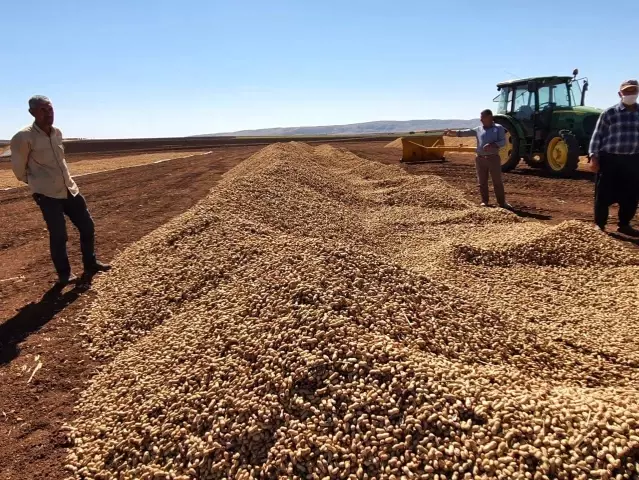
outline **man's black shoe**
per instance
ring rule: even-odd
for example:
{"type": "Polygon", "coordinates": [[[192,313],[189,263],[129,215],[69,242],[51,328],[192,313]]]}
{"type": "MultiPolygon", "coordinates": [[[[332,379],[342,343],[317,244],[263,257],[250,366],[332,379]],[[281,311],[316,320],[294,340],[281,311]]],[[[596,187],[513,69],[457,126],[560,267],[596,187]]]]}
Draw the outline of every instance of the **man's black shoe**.
{"type": "Polygon", "coordinates": [[[101,262],[96,260],[95,262],[91,264],[85,265],[85,272],[88,273],[106,272],[110,270],[111,270],[111,265],[107,264],[101,262]]]}
{"type": "Polygon", "coordinates": [[[624,225],[618,227],[617,231],[622,234],[632,237],[639,237],[639,230],[636,229],[629,225],[624,225]]]}

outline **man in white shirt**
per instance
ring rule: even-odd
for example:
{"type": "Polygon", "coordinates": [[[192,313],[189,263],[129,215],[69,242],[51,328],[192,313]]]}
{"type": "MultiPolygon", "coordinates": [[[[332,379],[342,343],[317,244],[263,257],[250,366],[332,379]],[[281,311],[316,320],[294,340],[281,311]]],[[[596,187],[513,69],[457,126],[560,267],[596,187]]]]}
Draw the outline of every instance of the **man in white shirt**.
{"type": "Polygon", "coordinates": [[[65,285],[78,279],[72,274],[66,248],[67,236],[65,214],[79,231],[84,268],[87,274],[110,270],[110,266],[96,260],[94,248],[94,224],[84,199],[70,174],[64,156],[61,131],[53,126],[54,116],[53,106],[48,98],[43,96],[34,96],[29,101],[29,111],[35,119],[34,123],[21,130],[11,139],[11,158],[13,171],[17,179],[28,184],[35,200],[41,210],[49,232],[51,257],[58,275],[58,284],[65,285]]]}

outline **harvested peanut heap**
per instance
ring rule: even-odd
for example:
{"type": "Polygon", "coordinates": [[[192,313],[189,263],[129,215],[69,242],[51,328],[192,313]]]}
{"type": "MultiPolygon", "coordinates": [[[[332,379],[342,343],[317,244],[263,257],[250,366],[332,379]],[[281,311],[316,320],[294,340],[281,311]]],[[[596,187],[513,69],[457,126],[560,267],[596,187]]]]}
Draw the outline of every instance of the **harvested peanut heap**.
{"type": "Polygon", "coordinates": [[[84,318],[91,350],[106,362],[80,400],[71,434],[75,441],[67,467],[77,479],[356,478],[360,479],[463,478],[546,479],[639,478],[639,385],[636,311],[639,282],[637,255],[586,225],[571,222],[552,227],[526,222],[503,210],[477,208],[439,178],[409,176],[400,169],[369,162],[339,149],[293,143],[269,146],[231,171],[203,202],[126,250],[116,259],[114,272],[95,281],[96,299],[84,318]]]}

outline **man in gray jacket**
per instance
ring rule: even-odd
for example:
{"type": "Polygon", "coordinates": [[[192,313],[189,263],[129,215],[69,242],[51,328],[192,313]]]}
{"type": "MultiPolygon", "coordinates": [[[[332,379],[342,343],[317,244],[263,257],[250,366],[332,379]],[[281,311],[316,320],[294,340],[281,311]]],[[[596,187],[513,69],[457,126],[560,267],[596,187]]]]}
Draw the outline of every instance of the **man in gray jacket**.
{"type": "Polygon", "coordinates": [[[94,248],[94,224],[84,199],[70,174],[64,156],[61,131],[53,126],[54,116],[53,106],[48,98],[43,96],[34,96],[29,101],[29,111],[35,119],[34,123],[21,130],[11,139],[11,158],[13,171],[17,179],[29,185],[35,201],[41,210],[49,232],[51,257],[58,275],[58,285],[66,285],[78,278],[72,274],[66,248],[67,236],[65,214],[79,231],[82,255],[85,272],[89,274],[109,270],[110,266],[96,260],[94,248]]]}
{"type": "Polygon", "coordinates": [[[446,130],[444,135],[454,137],[476,137],[477,141],[476,157],[475,162],[478,182],[481,198],[481,206],[487,206],[489,201],[489,187],[488,182],[489,174],[492,180],[497,202],[500,207],[508,209],[512,208],[506,201],[501,168],[501,159],[499,155],[499,149],[505,146],[505,129],[493,120],[492,110],[486,109],[479,114],[482,125],[473,129],[451,130],[446,130]]]}

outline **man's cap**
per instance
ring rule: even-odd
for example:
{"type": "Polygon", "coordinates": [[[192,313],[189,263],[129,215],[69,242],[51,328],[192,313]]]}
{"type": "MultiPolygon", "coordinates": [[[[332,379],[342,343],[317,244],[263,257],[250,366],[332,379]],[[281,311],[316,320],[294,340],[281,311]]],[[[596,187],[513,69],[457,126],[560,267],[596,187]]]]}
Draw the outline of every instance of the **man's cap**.
{"type": "Polygon", "coordinates": [[[627,89],[632,88],[639,88],[639,82],[636,80],[626,80],[621,84],[620,88],[620,92],[622,92],[627,89]]]}

